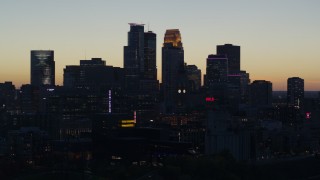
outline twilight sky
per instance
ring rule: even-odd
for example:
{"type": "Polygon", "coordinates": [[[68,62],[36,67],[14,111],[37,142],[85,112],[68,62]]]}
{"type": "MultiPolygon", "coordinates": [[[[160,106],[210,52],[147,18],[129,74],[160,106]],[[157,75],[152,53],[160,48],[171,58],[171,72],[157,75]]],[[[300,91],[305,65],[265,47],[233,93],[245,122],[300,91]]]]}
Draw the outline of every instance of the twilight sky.
{"type": "MultiPolygon", "coordinates": [[[[288,77],[298,76],[305,79],[305,90],[320,90],[320,0],[314,0],[209,0],[80,0],[0,0],[0,82],[11,81],[18,87],[22,84],[30,83],[30,50],[55,50],[56,74],[56,84],[63,84],[63,68],[67,65],[78,65],[80,59],[95,57],[100,57],[107,61],[108,65],[123,67],[123,46],[127,45],[127,33],[129,29],[128,23],[140,23],[149,24],[149,29],[157,34],[157,58],[158,72],[161,72],[161,50],[165,29],[180,28],[185,54],[185,62],[197,65],[205,75],[206,56],[216,53],[216,45],[229,43],[241,46],[241,69],[250,73],[251,80],[267,80],[272,81],[274,90],[286,90],[286,81],[288,77]]],[[[162,80],[159,73],[158,79],[162,80]]],[[[144,30],[148,30],[147,24],[144,30]]]]}

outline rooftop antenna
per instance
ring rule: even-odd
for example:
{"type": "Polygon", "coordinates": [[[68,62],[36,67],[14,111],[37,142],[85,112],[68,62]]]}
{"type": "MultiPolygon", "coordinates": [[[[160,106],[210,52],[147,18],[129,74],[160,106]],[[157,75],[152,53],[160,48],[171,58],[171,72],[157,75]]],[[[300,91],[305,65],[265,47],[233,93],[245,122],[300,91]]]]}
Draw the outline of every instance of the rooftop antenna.
{"type": "Polygon", "coordinates": [[[148,31],[150,31],[149,28],[149,22],[148,25],[148,31]]]}

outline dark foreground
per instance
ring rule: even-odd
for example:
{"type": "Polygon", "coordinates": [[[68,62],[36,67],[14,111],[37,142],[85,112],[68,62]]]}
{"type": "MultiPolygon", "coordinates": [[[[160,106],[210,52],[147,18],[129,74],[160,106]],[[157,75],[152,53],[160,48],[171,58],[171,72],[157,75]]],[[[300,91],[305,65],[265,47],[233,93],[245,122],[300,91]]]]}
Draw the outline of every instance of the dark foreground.
{"type": "Polygon", "coordinates": [[[36,180],[39,179],[53,180],[57,179],[62,180],[74,179],[87,180],[101,179],[114,180],[122,180],[131,179],[142,180],[146,179],[167,180],[189,180],[194,179],[209,180],[271,180],[315,180],[320,179],[320,159],[316,157],[308,157],[303,159],[282,161],[278,162],[258,163],[254,163],[236,162],[227,152],[216,156],[186,157],[173,157],[165,159],[161,163],[145,164],[141,165],[135,164],[131,164],[124,162],[118,163],[102,162],[90,162],[90,164],[82,162],[71,162],[60,164],[56,164],[49,167],[31,167],[5,162],[1,162],[0,179],[36,180]]]}

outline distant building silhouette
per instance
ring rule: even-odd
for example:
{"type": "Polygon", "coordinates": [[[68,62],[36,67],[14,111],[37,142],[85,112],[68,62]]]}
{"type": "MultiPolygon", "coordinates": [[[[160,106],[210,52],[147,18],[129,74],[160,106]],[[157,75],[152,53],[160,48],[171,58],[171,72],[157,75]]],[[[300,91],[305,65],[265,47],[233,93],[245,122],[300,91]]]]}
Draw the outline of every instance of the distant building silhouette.
{"type": "Polygon", "coordinates": [[[250,95],[251,105],[254,107],[270,107],[272,104],[272,84],[270,81],[260,80],[255,80],[250,86],[250,95]]]}
{"type": "Polygon", "coordinates": [[[54,51],[50,50],[32,50],[31,53],[31,85],[37,86],[48,85],[54,86],[55,84],[55,68],[54,55],[54,51]]]}
{"type": "Polygon", "coordinates": [[[229,74],[233,74],[241,72],[240,71],[240,46],[236,46],[231,44],[227,44],[223,45],[218,45],[217,48],[217,54],[220,55],[226,55],[226,56],[228,59],[228,68],[229,74]]]}
{"type": "Polygon", "coordinates": [[[303,107],[304,97],[304,79],[297,77],[292,77],[287,79],[287,102],[289,107],[294,107],[299,109],[299,108],[303,107]]]}
{"type": "Polygon", "coordinates": [[[105,65],[105,61],[100,58],[93,58],[90,60],[80,60],[80,65],[71,65],[67,66],[64,70],[64,80],[63,85],[68,88],[73,88],[102,89],[100,88],[108,89],[118,87],[122,87],[124,81],[123,79],[124,75],[123,68],[108,66],[105,65]]]}

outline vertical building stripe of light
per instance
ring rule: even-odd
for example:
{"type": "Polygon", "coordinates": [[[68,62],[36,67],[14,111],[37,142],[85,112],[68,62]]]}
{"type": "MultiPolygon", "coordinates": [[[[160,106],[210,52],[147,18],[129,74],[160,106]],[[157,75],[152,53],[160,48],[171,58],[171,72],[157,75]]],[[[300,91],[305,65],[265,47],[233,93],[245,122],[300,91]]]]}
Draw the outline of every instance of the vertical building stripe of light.
{"type": "Polygon", "coordinates": [[[108,112],[111,113],[112,113],[112,92],[113,91],[109,90],[109,92],[108,96],[109,94],[108,99],[108,104],[109,106],[108,105],[109,109],[108,112]]]}

